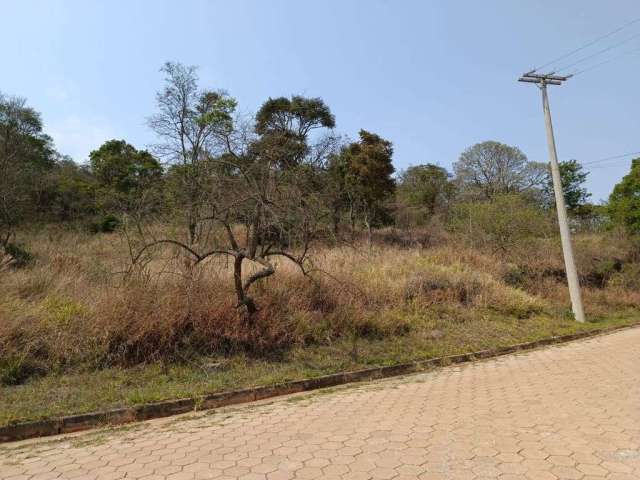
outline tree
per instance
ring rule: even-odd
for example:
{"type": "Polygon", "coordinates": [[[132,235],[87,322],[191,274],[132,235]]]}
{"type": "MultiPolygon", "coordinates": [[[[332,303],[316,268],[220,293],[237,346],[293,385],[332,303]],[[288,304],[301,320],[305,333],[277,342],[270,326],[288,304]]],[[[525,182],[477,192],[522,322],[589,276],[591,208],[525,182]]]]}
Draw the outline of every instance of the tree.
{"type": "MultiPolygon", "coordinates": [[[[583,186],[589,173],[583,171],[583,167],[575,160],[568,161],[563,161],[559,163],[560,176],[564,194],[565,203],[569,212],[578,213],[582,207],[586,205],[591,194],[583,186]]],[[[546,206],[551,208],[555,207],[554,189],[552,176],[549,170],[547,176],[543,190],[544,201],[546,206]]]]}
{"type": "Polygon", "coordinates": [[[133,266],[143,264],[156,246],[171,245],[191,259],[190,269],[213,257],[226,257],[232,260],[233,283],[238,305],[252,322],[259,309],[251,291],[256,283],[274,274],[278,266],[274,259],[279,258],[293,262],[304,274],[308,273],[308,256],[311,243],[323,234],[327,213],[319,165],[323,163],[333,143],[322,140],[312,145],[308,136],[312,129],[333,126],[333,116],[321,100],[293,97],[296,101],[278,102],[269,99],[252,122],[230,117],[236,102],[220,95],[214,105],[201,106],[203,95],[209,99],[209,93],[200,94],[193,69],[171,66],[167,88],[158,96],[161,113],[150,123],[164,140],[163,147],[178,160],[168,169],[167,180],[170,194],[176,199],[176,213],[184,212],[188,222],[187,240],[179,233],[161,238],[154,235],[153,222],[139,223],[133,234],[140,232],[142,237],[132,242],[133,266]],[[278,138],[295,138],[294,148],[278,143],[278,138]],[[318,121],[317,111],[325,112],[318,121]],[[299,107],[313,105],[309,110],[299,107]],[[183,125],[176,131],[174,125],[183,125]]]}
{"type": "Polygon", "coordinates": [[[525,154],[519,148],[492,141],[486,141],[472,146],[463,152],[454,166],[456,178],[463,192],[473,197],[491,199],[498,195],[504,194],[523,193],[535,194],[543,186],[547,169],[545,165],[537,162],[529,162],[525,154]]]}
{"type": "Polygon", "coordinates": [[[256,116],[255,128],[257,133],[261,135],[268,133],[279,132],[297,136],[301,139],[307,138],[311,130],[319,128],[333,128],[335,124],[335,118],[323,100],[319,98],[308,98],[293,95],[290,100],[285,97],[269,98],[261,107],[256,116]]]}
{"type": "Polygon", "coordinates": [[[609,214],[613,222],[624,227],[632,234],[640,234],[640,157],[632,160],[631,170],[614,188],[612,193],[609,198],[608,207],[609,214]]]}
{"type": "MultiPolygon", "coordinates": [[[[328,201],[331,214],[332,229],[334,238],[338,238],[340,234],[340,227],[343,214],[348,211],[351,204],[347,182],[348,166],[349,166],[346,153],[347,145],[342,145],[338,151],[329,156],[326,172],[326,182],[328,194],[328,201]]],[[[353,209],[351,209],[351,217],[353,220],[353,209]]]]}
{"type": "Polygon", "coordinates": [[[293,96],[289,99],[285,97],[269,98],[261,107],[256,115],[255,130],[261,137],[253,147],[262,151],[262,155],[268,155],[274,158],[278,158],[278,168],[296,167],[311,153],[308,138],[312,130],[323,128],[332,129],[335,125],[335,119],[328,108],[320,98],[307,98],[300,96],[293,96]]]}
{"type": "Polygon", "coordinates": [[[102,185],[122,193],[128,194],[133,191],[141,189],[158,180],[162,175],[162,168],[156,159],[146,150],[138,150],[123,140],[108,140],[100,148],[91,152],[89,157],[91,169],[97,180],[102,185]]]}
{"type": "Polygon", "coordinates": [[[16,227],[35,212],[39,193],[42,189],[44,175],[53,167],[55,155],[51,138],[43,133],[43,127],[40,114],[26,104],[26,99],[6,96],[0,93],[0,247],[6,248],[15,232],[16,227]]]}
{"type": "Polygon", "coordinates": [[[55,165],[48,175],[48,185],[41,203],[47,205],[47,211],[51,219],[59,221],[70,221],[89,216],[95,214],[97,209],[96,202],[96,191],[98,187],[97,181],[87,165],[79,165],[67,156],[62,156],[57,160],[55,165]]]}
{"type": "Polygon", "coordinates": [[[109,140],[98,149],[91,152],[89,157],[91,170],[100,188],[100,203],[104,210],[119,210],[130,211],[141,197],[145,191],[157,186],[162,177],[163,169],[157,160],[147,150],[138,150],[123,140],[109,140]]]}
{"type": "Polygon", "coordinates": [[[160,69],[165,75],[165,88],[157,94],[156,99],[159,111],[149,119],[149,125],[162,140],[155,148],[157,154],[173,165],[180,166],[173,171],[181,182],[180,195],[173,197],[182,205],[178,205],[184,213],[184,217],[189,236],[188,243],[196,243],[199,237],[197,229],[200,219],[204,215],[203,206],[206,187],[201,180],[205,178],[209,151],[213,148],[212,143],[227,139],[232,127],[232,115],[236,107],[236,101],[221,90],[199,90],[196,67],[168,62],[160,69]]]}
{"type": "Polygon", "coordinates": [[[393,148],[391,143],[377,135],[364,130],[359,130],[360,141],[352,143],[342,148],[339,154],[332,157],[329,168],[341,208],[348,208],[351,219],[352,227],[358,216],[362,220],[369,234],[370,239],[372,225],[383,221],[386,213],[385,208],[385,203],[393,194],[395,190],[395,183],[392,175],[395,170],[392,163],[393,148]]]}
{"type": "Polygon", "coordinates": [[[399,204],[408,208],[423,218],[431,217],[447,208],[455,192],[455,185],[450,180],[450,175],[445,168],[432,164],[426,164],[410,167],[401,173],[398,179],[397,196],[399,204]]]}

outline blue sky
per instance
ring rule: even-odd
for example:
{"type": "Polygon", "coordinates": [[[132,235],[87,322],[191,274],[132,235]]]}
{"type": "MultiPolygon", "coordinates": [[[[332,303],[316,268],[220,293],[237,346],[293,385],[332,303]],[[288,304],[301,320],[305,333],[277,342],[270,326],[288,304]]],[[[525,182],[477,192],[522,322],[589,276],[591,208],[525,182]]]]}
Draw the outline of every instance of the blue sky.
{"type": "MultiPolygon", "coordinates": [[[[123,138],[140,148],[155,141],[144,120],[154,112],[154,93],[163,84],[159,68],[167,59],[200,66],[201,85],[225,89],[239,100],[241,109],[254,112],[267,97],[294,94],[323,97],[337,117],[337,130],[354,138],[361,127],[379,134],[394,142],[396,169],[431,161],[449,169],[462,150],[476,142],[491,139],[519,146],[531,160],[548,160],[539,94],[535,86],[516,82],[519,73],[571,50],[639,16],[640,4],[637,0],[426,0],[422,1],[326,0],[184,1],[0,0],[2,59],[0,63],[0,91],[27,97],[31,105],[42,112],[47,132],[53,136],[59,150],[81,162],[106,139],[123,138]]],[[[640,150],[640,90],[637,86],[640,54],[630,55],[570,80],[563,87],[552,87],[550,95],[560,158],[587,161],[640,150]]],[[[622,160],[592,171],[588,185],[596,201],[607,197],[613,185],[629,170],[630,160],[622,160]]],[[[602,48],[640,32],[639,22],[598,48],[602,48]]],[[[640,48],[639,37],[618,50],[622,52],[640,48]]]]}

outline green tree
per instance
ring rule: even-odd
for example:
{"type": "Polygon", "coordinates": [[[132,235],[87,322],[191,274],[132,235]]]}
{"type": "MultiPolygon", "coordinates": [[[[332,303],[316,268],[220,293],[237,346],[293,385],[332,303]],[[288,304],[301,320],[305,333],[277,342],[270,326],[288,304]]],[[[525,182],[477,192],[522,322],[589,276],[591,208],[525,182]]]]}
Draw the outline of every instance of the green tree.
{"type": "Polygon", "coordinates": [[[158,186],[163,174],[163,169],[157,160],[147,150],[138,150],[123,140],[108,140],[96,150],[90,153],[90,167],[99,187],[99,202],[104,210],[119,210],[130,211],[141,198],[144,192],[158,186]]]}
{"type": "Polygon", "coordinates": [[[348,209],[353,227],[358,219],[361,219],[371,237],[371,227],[384,221],[388,213],[386,209],[386,202],[391,198],[395,191],[395,183],[392,177],[395,170],[392,163],[393,148],[391,143],[377,135],[364,130],[359,130],[360,141],[352,143],[342,148],[339,154],[332,158],[329,168],[333,182],[337,185],[336,190],[342,209],[348,209]]]}
{"type": "Polygon", "coordinates": [[[480,247],[506,251],[518,246],[522,246],[532,239],[548,236],[552,230],[552,224],[549,217],[545,211],[525,197],[518,194],[502,194],[495,196],[492,200],[480,202],[474,201],[466,201],[455,204],[452,209],[449,226],[452,231],[465,238],[469,242],[480,247]]]}
{"type": "Polygon", "coordinates": [[[285,132],[301,137],[307,137],[311,130],[318,128],[333,128],[336,120],[328,107],[321,98],[308,98],[300,96],[292,96],[291,99],[285,97],[269,98],[261,107],[256,116],[255,130],[260,135],[271,132],[285,132]]]}
{"type": "Polygon", "coordinates": [[[162,168],[156,159],[146,150],[138,150],[123,140],[108,140],[100,148],[90,153],[90,163],[91,169],[97,180],[101,185],[126,194],[145,187],[157,181],[162,175],[162,168]]]}
{"type": "MultiPolygon", "coordinates": [[[[559,162],[559,167],[566,207],[571,213],[579,213],[582,208],[586,205],[591,195],[583,186],[588,176],[588,172],[584,172],[582,165],[575,160],[559,162]]],[[[546,181],[543,190],[544,202],[547,207],[554,207],[555,205],[553,182],[550,171],[548,171],[546,181]]]]}
{"type": "Polygon", "coordinates": [[[405,207],[418,214],[423,220],[445,210],[448,206],[455,192],[455,185],[450,179],[450,175],[445,168],[433,164],[427,164],[410,167],[401,173],[398,178],[397,197],[399,206],[405,207]]]}
{"type": "Polygon", "coordinates": [[[57,221],[71,221],[88,217],[97,214],[96,195],[98,184],[89,167],[85,165],[79,165],[68,157],[64,156],[58,160],[49,175],[49,181],[45,199],[43,203],[46,203],[50,218],[57,221]]]}
{"type": "Polygon", "coordinates": [[[36,213],[38,200],[40,193],[44,187],[44,178],[54,165],[56,153],[50,137],[43,133],[43,126],[40,114],[26,104],[26,99],[6,96],[0,93],[0,246],[6,247],[14,234],[16,227],[36,213]]]}
{"type": "Polygon", "coordinates": [[[232,116],[236,107],[236,101],[221,90],[201,90],[198,86],[196,67],[183,65],[179,63],[168,62],[160,69],[165,75],[165,86],[156,96],[158,112],[149,119],[149,125],[160,138],[160,143],[155,146],[155,151],[158,155],[179,168],[175,168],[177,190],[173,192],[174,206],[183,216],[188,234],[188,241],[191,245],[199,240],[198,226],[203,218],[210,212],[204,212],[208,185],[202,180],[207,178],[207,170],[210,166],[211,152],[219,142],[228,143],[229,137],[233,132],[233,121],[232,116]]]}
{"type": "Polygon", "coordinates": [[[632,234],[640,234],[640,157],[632,160],[631,170],[614,188],[612,193],[609,198],[608,207],[609,214],[613,222],[624,227],[632,234]]]}
{"type": "Polygon", "coordinates": [[[261,137],[252,145],[256,153],[265,158],[265,161],[275,160],[277,168],[289,168],[298,166],[304,161],[308,161],[313,149],[307,140],[312,130],[323,128],[333,128],[336,120],[328,107],[321,98],[308,98],[300,96],[293,96],[289,98],[284,97],[274,98],[269,98],[261,107],[256,115],[255,130],[261,137]]]}
{"type": "Polygon", "coordinates": [[[209,257],[226,257],[233,265],[232,281],[238,305],[251,319],[258,310],[252,291],[256,283],[275,274],[280,264],[275,258],[295,263],[305,275],[310,245],[315,239],[325,237],[326,215],[322,186],[319,180],[327,152],[331,151],[332,141],[321,141],[312,145],[308,138],[312,129],[333,126],[333,117],[326,106],[321,108],[326,114],[316,115],[316,107],[325,105],[321,100],[294,97],[295,102],[266,103],[253,121],[238,116],[232,117],[236,103],[224,93],[199,90],[194,68],[168,63],[164,69],[167,76],[165,88],[158,95],[159,113],[151,119],[150,124],[163,140],[157,149],[173,161],[166,174],[167,196],[172,199],[173,208],[157,212],[156,216],[163,220],[138,222],[135,229],[126,230],[134,266],[149,258],[156,246],[170,246],[183,254],[189,273],[209,257]],[[171,222],[176,218],[186,220],[186,232],[173,228],[164,229],[164,238],[158,236],[156,225],[171,222]],[[284,149],[277,138],[281,134],[294,139],[296,158],[291,157],[292,150],[287,144],[284,149]],[[316,106],[309,111],[302,112],[290,104],[316,106]]]}

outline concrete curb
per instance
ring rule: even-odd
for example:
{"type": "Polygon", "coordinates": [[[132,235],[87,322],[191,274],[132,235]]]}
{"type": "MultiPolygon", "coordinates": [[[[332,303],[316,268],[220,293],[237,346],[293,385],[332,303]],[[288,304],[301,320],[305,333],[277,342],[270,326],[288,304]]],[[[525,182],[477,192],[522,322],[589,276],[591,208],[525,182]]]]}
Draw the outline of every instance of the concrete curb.
{"type": "Polygon", "coordinates": [[[210,394],[195,398],[171,400],[116,409],[15,424],[0,427],[0,443],[81,431],[107,425],[118,425],[138,421],[171,416],[195,411],[212,409],[256,401],[284,395],[308,391],[356,382],[373,380],[426,371],[438,367],[497,357],[508,354],[610,333],[639,326],[636,324],[552,337],[504,347],[401,364],[333,374],[314,378],[287,382],[281,384],[210,394]]]}

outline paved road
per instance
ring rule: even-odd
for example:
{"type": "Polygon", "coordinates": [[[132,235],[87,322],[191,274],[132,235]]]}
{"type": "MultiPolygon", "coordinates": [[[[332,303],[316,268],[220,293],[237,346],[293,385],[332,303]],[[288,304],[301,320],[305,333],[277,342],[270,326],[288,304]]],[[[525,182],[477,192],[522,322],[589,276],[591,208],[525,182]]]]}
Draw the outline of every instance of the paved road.
{"type": "Polygon", "coordinates": [[[640,327],[594,339],[413,376],[280,399],[269,404],[251,405],[223,411],[144,423],[122,430],[84,434],[60,440],[0,447],[0,478],[14,480],[143,478],[147,480],[243,479],[250,480],[306,479],[499,479],[510,480],[585,479],[640,480],[640,327]]]}

